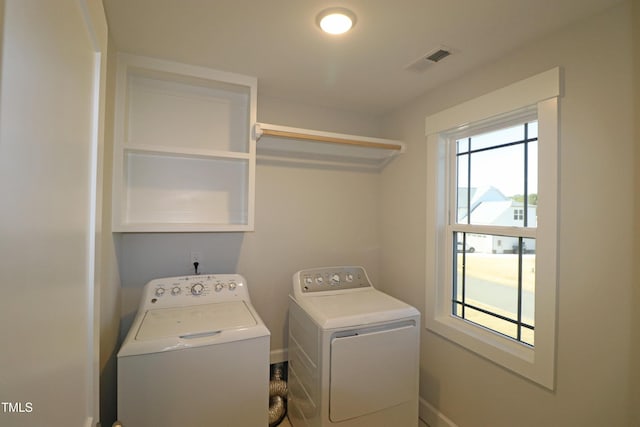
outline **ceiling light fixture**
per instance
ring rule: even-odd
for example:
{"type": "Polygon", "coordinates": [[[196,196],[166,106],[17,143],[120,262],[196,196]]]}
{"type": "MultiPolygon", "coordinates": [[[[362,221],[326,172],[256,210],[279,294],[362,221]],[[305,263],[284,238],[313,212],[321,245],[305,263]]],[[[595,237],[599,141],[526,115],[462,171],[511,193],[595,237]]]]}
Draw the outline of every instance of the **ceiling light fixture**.
{"type": "Polygon", "coordinates": [[[343,8],[330,8],[324,10],[317,15],[317,23],[324,32],[335,35],[344,33],[350,30],[355,25],[356,17],[354,13],[347,9],[343,8]]]}

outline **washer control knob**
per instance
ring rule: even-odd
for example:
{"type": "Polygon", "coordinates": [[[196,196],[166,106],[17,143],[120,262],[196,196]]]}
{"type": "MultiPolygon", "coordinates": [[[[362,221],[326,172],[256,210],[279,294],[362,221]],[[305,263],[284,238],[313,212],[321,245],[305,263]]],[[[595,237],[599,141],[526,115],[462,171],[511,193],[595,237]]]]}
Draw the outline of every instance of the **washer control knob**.
{"type": "Polygon", "coordinates": [[[335,273],[331,275],[331,284],[334,285],[339,285],[340,283],[340,277],[338,273],[335,273]]]}
{"type": "Polygon", "coordinates": [[[181,288],[178,286],[176,286],[172,288],[171,293],[173,295],[179,295],[181,292],[181,288]]]}
{"type": "Polygon", "coordinates": [[[237,286],[237,285],[234,281],[230,281],[228,285],[228,289],[231,291],[235,290],[237,286]]]}
{"type": "Polygon", "coordinates": [[[161,287],[155,290],[155,295],[159,297],[163,296],[165,292],[165,289],[161,287]]]}
{"type": "Polygon", "coordinates": [[[220,292],[223,288],[224,287],[222,283],[217,283],[215,286],[215,290],[216,292],[220,292]]]}
{"type": "Polygon", "coordinates": [[[204,285],[201,283],[195,283],[191,288],[191,293],[194,295],[201,295],[204,289],[204,285]]]}
{"type": "Polygon", "coordinates": [[[353,274],[351,273],[347,273],[346,272],[345,279],[348,282],[352,282],[353,280],[353,274]]]}
{"type": "Polygon", "coordinates": [[[305,276],[304,279],[304,284],[308,286],[309,286],[313,284],[313,278],[310,276],[305,276]]]}
{"type": "Polygon", "coordinates": [[[315,280],[318,285],[322,285],[324,282],[324,278],[320,275],[316,275],[315,280]]]}

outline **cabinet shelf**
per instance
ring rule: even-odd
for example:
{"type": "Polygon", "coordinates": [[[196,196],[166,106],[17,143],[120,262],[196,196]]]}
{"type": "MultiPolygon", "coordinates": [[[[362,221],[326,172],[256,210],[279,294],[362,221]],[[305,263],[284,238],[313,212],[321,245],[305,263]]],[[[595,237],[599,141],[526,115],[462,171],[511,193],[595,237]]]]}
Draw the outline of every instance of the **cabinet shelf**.
{"type": "Polygon", "coordinates": [[[177,157],[184,157],[201,158],[205,159],[209,158],[228,159],[248,159],[252,156],[248,153],[240,152],[233,152],[203,149],[180,149],[173,147],[164,147],[149,145],[133,145],[129,144],[123,147],[125,152],[134,152],[142,154],[142,153],[177,157]]]}

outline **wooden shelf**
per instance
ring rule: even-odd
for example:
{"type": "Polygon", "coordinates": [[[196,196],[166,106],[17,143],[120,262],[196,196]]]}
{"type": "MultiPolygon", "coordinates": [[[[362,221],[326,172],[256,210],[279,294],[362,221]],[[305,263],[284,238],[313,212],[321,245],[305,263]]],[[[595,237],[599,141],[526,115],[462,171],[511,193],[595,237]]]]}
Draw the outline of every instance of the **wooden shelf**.
{"type": "Polygon", "coordinates": [[[350,165],[375,169],[379,169],[383,167],[395,156],[405,151],[405,144],[401,141],[305,129],[262,123],[255,123],[255,136],[258,141],[257,148],[257,154],[260,159],[277,159],[281,161],[300,162],[309,162],[317,165],[336,166],[346,166],[350,165]]]}

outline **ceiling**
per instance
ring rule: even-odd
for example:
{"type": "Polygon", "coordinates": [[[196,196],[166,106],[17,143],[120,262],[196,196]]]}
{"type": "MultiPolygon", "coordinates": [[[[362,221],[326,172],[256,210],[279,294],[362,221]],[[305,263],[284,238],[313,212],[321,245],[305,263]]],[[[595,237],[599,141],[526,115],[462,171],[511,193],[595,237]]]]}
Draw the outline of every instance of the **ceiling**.
{"type": "Polygon", "coordinates": [[[302,103],[378,115],[394,109],[426,91],[499,57],[536,38],[541,37],[573,22],[607,9],[622,0],[258,0],[103,0],[112,38],[119,51],[168,59],[258,77],[258,94],[302,103]],[[357,22],[352,32],[339,36],[331,36],[321,32],[315,22],[316,14],[330,6],[347,7],[357,14],[357,22]],[[406,66],[439,46],[446,46],[454,53],[439,63],[430,65],[422,72],[407,70],[406,66]]]}

